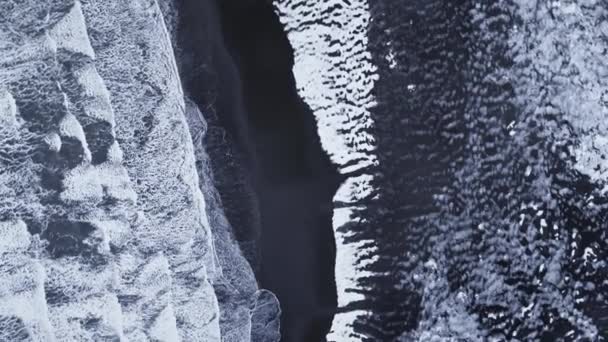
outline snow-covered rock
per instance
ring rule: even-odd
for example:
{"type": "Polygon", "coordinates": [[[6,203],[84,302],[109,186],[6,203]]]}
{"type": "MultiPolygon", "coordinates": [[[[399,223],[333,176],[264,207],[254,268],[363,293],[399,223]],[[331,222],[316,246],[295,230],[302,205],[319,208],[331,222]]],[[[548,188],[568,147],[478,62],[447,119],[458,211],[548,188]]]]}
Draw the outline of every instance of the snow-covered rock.
{"type": "MultiPolygon", "coordinates": [[[[260,334],[258,306],[268,302],[278,308],[275,299],[258,291],[253,273],[230,236],[229,226],[221,220],[222,210],[219,203],[206,204],[214,189],[209,173],[197,173],[195,152],[185,114],[187,109],[165,18],[177,20],[170,4],[163,0],[163,14],[157,1],[82,1],[66,0],[49,3],[33,1],[7,1],[0,4],[0,148],[0,268],[11,275],[0,280],[0,340],[65,341],[244,341],[260,334]],[[230,290],[230,305],[217,306],[223,285],[239,287],[237,292],[230,290]],[[221,336],[220,318],[235,328],[232,335],[221,336]]],[[[173,31],[175,22],[169,22],[169,31],[173,31]]]]}

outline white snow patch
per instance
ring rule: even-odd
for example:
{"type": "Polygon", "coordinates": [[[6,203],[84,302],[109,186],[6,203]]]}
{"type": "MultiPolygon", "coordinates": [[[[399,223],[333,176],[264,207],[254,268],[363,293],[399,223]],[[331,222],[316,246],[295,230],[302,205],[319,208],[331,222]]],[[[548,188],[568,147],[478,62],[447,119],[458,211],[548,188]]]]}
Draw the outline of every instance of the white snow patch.
{"type": "Polygon", "coordinates": [[[108,162],[96,166],[90,165],[81,165],[69,171],[64,181],[64,190],[61,195],[62,200],[97,203],[101,201],[105,195],[118,200],[126,200],[135,203],[137,196],[131,187],[129,177],[126,170],[119,165],[114,165],[108,162]]]}
{"type": "Polygon", "coordinates": [[[122,318],[122,309],[115,294],[116,282],[118,269],[112,264],[99,266],[93,266],[83,263],[77,258],[64,258],[60,259],[46,259],[42,261],[47,271],[46,291],[53,291],[55,296],[66,299],[49,306],[49,317],[58,340],[63,341],[91,341],[101,339],[101,334],[109,339],[116,337],[124,341],[122,318]],[[87,329],[85,322],[96,319],[96,329],[87,329]]]}
{"type": "Polygon", "coordinates": [[[338,248],[336,254],[335,276],[338,295],[338,307],[344,307],[349,303],[365,299],[364,295],[347,290],[360,288],[358,280],[375,274],[364,269],[379,259],[376,253],[377,249],[373,240],[359,240],[355,242],[348,243],[344,240],[355,234],[349,231],[344,232],[339,228],[353,220],[353,212],[352,208],[335,208],[333,218],[333,225],[335,229],[335,237],[338,248]]]}
{"type": "Polygon", "coordinates": [[[5,89],[0,89],[0,125],[5,126],[13,126],[17,124],[16,119],[17,109],[16,105],[15,100],[11,94],[5,89]]]}
{"type": "Polygon", "coordinates": [[[30,244],[30,235],[27,229],[26,225],[22,220],[16,221],[0,222],[0,254],[11,252],[18,252],[16,251],[27,249],[30,244]]]}
{"type": "Polygon", "coordinates": [[[107,153],[107,158],[109,163],[117,164],[121,164],[123,160],[123,152],[119,145],[117,141],[114,141],[114,142],[110,147],[107,153]]]}
{"type": "Polygon", "coordinates": [[[343,8],[336,12],[336,1],[317,2],[301,7],[290,7],[290,1],[277,1],[276,7],[288,32],[288,37],[294,48],[295,56],[294,74],[299,92],[314,112],[318,123],[318,131],[323,147],[337,165],[351,165],[348,171],[341,172],[350,172],[377,164],[376,156],[372,153],[375,149],[375,138],[365,130],[373,125],[369,109],[375,105],[371,92],[377,78],[375,66],[371,62],[371,56],[367,49],[367,38],[365,31],[370,17],[367,2],[359,0],[348,4],[340,3],[343,8]],[[308,22],[305,26],[298,26],[307,19],[318,21],[317,25],[308,22]],[[342,51],[342,56],[332,57],[333,52],[342,51]],[[326,17],[316,18],[319,13],[325,13],[326,17]],[[343,129],[348,133],[339,133],[343,129]],[[296,12],[300,8],[302,13],[296,12]]]}
{"type": "Polygon", "coordinates": [[[44,139],[44,141],[47,145],[50,151],[57,152],[59,152],[61,148],[62,144],[61,137],[56,133],[55,132],[48,134],[44,139]]]}
{"type": "Polygon", "coordinates": [[[172,305],[170,304],[165,307],[154,321],[150,333],[152,338],[161,342],[176,342],[180,341],[179,335],[176,329],[176,320],[172,305]]]}
{"type": "MultiPolygon", "coordinates": [[[[28,254],[32,240],[26,225],[23,221],[17,221],[10,221],[0,222],[0,275],[0,316],[7,317],[16,317],[20,319],[24,329],[28,332],[30,337],[29,341],[38,342],[55,342],[48,316],[44,290],[45,272],[39,262],[31,258],[28,254]]],[[[17,332],[15,328],[19,329],[19,326],[12,325],[10,321],[0,319],[0,341],[10,341],[17,332]]]]}
{"type": "MultiPolygon", "coordinates": [[[[12,256],[10,260],[2,261],[4,267],[10,267],[10,272],[4,272],[0,280],[0,316],[9,317],[18,317],[31,338],[27,341],[38,342],[54,342],[55,338],[48,314],[44,289],[45,273],[40,263],[22,255],[17,254],[12,256]]],[[[8,337],[18,332],[11,329],[17,328],[6,321],[0,321],[0,340],[8,341],[8,337]]]]}
{"type": "Polygon", "coordinates": [[[62,119],[59,124],[59,134],[66,137],[71,137],[77,139],[81,143],[83,148],[85,152],[85,157],[87,161],[91,161],[91,153],[88,147],[85,134],[83,128],[79,122],[73,114],[67,113],[62,119]]]}
{"type": "MultiPolygon", "coordinates": [[[[294,74],[299,93],[313,111],[316,118],[321,143],[333,162],[339,165],[340,173],[347,174],[376,167],[378,163],[375,153],[376,143],[369,130],[374,126],[370,111],[376,104],[371,92],[377,79],[376,68],[371,62],[371,55],[368,50],[367,29],[370,18],[369,6],[367,0],[341,1],[337,0],[302,2],[286,0],[275,1],[275,7],[286,29],[295,54],[294,74]]],[[[344,207],[334,208],[333,225],[336,242],[336,258],[335,273],[339,308],[352,302],[364,299],[364,295],[352,290],[360,289],[359,280],[373,274],[363,269],[378,260],[374,241],[364,240],[348,243],[344,240],[354,233],[341,229],[344,225],[361,218],[355,217],[355,211],[362,201],[374,196],[373,175],[365,174],[348,178],[334,196],[334,201],[344,207]]],[[[328,339],[332,341],[360,341],[363,337],[353,333],[352,325],[357,318],[368,313],[362,311],[336,314],[328,339]]],[[[396,66],[393,54],[386,56],[391,68],[396,66]]]]}
{"type": "Polygon", "coordinates": [[[89,40],[81,7],[80,2],[76,1],[68,13],[49,30],[49,35],[55,42],[57,49],[63,49],[70,52],[83,54],[93,59],[95,58],[95,54],[89,40]]]}
{"type": "Polygon", "coordinates": [[[95,221],[91,222],[98,230],[101,235],[102,240],[101,247],[102,251],[109,252],[111,246],[123,247],[128,240],[130,231],[129,230],[129,224],[126,222],[115,220],[110,220],[108,221],[95,221]]]}
{"type": "Polygon", "coordinates": [[[334,202],[339,202],[343,203],[356,204],[363,200],[370,198],[374,193],[374,189],[371,183],[373,180],[373,176],[368,174],[364,174],[354,177],[348,177],[340,187],[333,198],[334,202]]]}
{"type": "Polygon", "coordinates": [[[8,71],[16,66],[23,65],[42,60],[46,58],[55,56],[57,51],[57,47],[55,42],[46,31],[45,33],[33,39],[29,39],[21,42],[21,45],[17,46],[12,45],[7,49],[2,49],[2,53],[0,56],[0,64],[6,69],[2,71],[8,71]]]}
{"type": "Polygon", "coordinates": [[[355,333],[353,325],[355,321],[372,313],[362,310],[355,310],[336,314],[333,321],[332,330],[327,336],[327,340],[331,342],[355,342],[362,341],[365,337],[365,336],[355,333]]]}

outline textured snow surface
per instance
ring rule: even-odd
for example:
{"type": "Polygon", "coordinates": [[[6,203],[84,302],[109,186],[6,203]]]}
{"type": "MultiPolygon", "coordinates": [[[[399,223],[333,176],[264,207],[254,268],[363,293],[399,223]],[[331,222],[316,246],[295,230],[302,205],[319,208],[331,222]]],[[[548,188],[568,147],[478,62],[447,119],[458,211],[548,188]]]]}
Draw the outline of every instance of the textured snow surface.
{"type": "Polygon", "coordinates": [[[519,54],[515,59],[521,78],[517,79],[518,100],[529,111],[554,111],[563,113],[565,119],[572,125],[573,133],[579,137],[572,148],[576,161],[575,167],[580,171],[590,176],[592,180],[604,183],[608,180],[608,166],[605,155],[608,144],[608,125],[605,119],[608,114],[608,63],[605,57],[607,48],[608,28],[605,18],[608,14],[605,4],[600,1],[587,0],[583,1],[556,1],[545,3],[538,1],[514,1],[518,6],[515,13],[523,19],[523,26],[513,26],[510,43],[519,54]]]}
{"type": "Polygon", "coordinates": [[[249,341],[273,341],[263,337],[269,324],[277,324],[278,305],[273,295],[258,290],[252,272],[232,239],[219,203],[205,204],[215,197],[210,175],[194,167],[200,152],[194,150],[185,114],[186,108],[169,35],[164,20],[169,20],[169,30],[174,31],[176,16],[171,2],[161,1],[163,11],[156,1],[71,0],[43,2],[33,1],[5,1],[0,3],[0,225],[0,341],[249,341]]]}

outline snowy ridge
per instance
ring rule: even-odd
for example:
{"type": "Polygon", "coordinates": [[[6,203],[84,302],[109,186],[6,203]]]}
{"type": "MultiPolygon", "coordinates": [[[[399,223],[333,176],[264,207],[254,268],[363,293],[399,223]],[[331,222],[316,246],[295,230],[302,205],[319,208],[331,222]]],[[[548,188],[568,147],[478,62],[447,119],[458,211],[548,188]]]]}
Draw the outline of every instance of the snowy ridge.
{"type": "Polygon", "coordinates": [[[185,106],[169,38],[157,2],[62,1],[49,5],[28,1],[19,3],[5,2],[0,5],[2,28],[0,32],[0,133],[0,233],[2,240],[16,243],[0,246],[0,267],[17,270],[0,283],[0,327],[2,340],[69,341],[128,340],[133,341],[214,341],[220,339],[217,301],[210,280],[216,275],[215,254],[194,164],[194,151],[184,116],[185,106]]]}
{"type": "Polygon", "coordinates": [[[299,93],[315,114],[322,145],[334,163],[339,165],[340,172],[347,175],[356,173],[341,186],[334,198],[335,206],[333,221],[337,250],[335,266],[339,313],[335,316],[328,339],[332,341],[360,341],[363,337],[353,332],[352,325],[358,317],[369,315],[368,311],[344,309],[348,304],[364,299],[359,287],[359,280],[371,274],[364,269],[376,260],[374,241],[349,241],[349,225],[364,220],[356,215],[365,200],[374,199],[376,195],[371,185],[377,161],[374,152],[376,148],[374,139],[370,132],[373,124],[369,111],[375,104],[371,91],[377,78],[370,54],[367,50],[367,27],[370,16],[367,1],[363,0],[349,1],[344,0],[322,1],[280,0],[274,3],[295,52],[294,74],[299,93]]]}

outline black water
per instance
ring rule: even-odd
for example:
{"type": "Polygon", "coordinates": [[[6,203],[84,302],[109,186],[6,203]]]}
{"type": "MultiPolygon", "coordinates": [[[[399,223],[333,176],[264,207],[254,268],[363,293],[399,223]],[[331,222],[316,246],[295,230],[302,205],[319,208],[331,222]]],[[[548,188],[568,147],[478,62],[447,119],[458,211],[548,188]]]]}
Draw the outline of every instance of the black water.
{"type": "Polygon", "coordinates": [[[186,90],[203,110],[211,126],[205,143],[211,159],[218,189],[236,237],[257,274],[262,287],[269,289],[278,296],[282,308],[281,331],[284,341],[307,342],[324,341],[336,307],[336,293],[334,275],[335,247],[331,222],[333,196],[340,182],[339,175],[321,147],[313,114],[297,94],[293,74],[293,52],[280,23],[271,5],[263,1],[184,1],[181,8],[182,18],[179,33],[183,76],[186,90]]]}

